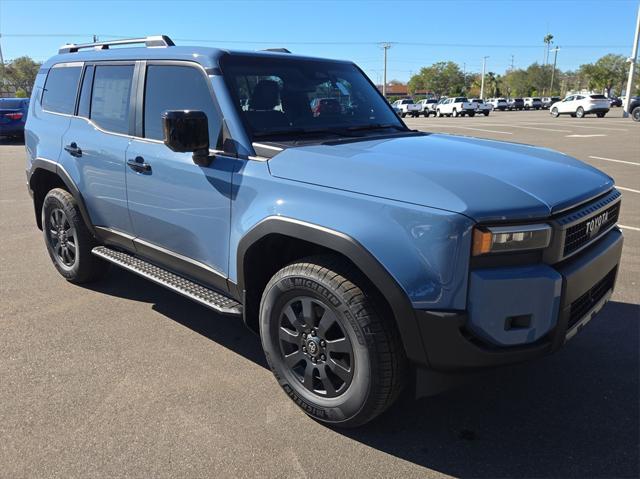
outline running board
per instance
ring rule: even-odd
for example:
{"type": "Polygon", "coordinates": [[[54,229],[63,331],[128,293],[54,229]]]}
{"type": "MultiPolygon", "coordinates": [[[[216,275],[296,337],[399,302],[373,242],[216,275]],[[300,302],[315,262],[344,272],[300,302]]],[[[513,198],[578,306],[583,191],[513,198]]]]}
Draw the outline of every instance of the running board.
{"type": "Polygon", "coordinates": [[[133,255],[104,246],[99,246],[92,249],[93,254],[105,260],[137,274],[171,290],[189,298],[221,314],[236,315],[242,315],[242,307],[240,303],[218,292],[148,262],[133,255]]]}

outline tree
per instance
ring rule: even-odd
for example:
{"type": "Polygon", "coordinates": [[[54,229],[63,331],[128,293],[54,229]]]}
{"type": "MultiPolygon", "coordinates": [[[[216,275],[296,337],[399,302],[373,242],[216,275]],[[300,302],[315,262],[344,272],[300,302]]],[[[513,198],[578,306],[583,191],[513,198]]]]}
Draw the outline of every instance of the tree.
{"type": "Polygon", "coordinates": [[[624,56],[613,54],[607,54],[599,59],[593,64],[589,64],[581,65],[579,71],[582,76],[586,78],[590,89],[606,91],[607,96],[611,96],[611,91],[614,86],[621,92],[626,82],[629,67],[624,56]]]}
{"type": "Polygon", "coordinates": [[[409,90],[414,91],[421,89],[425,89],[433,92],[439,96],[446,95],[455,95],[461,93],[464,87],[464,75],[456,63],[450,61],[448,62],[441,62],[435,63],[428,67],[423,67],[418,74],[414,75],[409,81],[409,90]]]}
{"type": "Polygon", "coordinates": [[[554,42],[553,41],[554,36],[551,34],[546,34],[543,40],[546,45],[546,50],[544,62],[545,62],[545,66],[548,62],[548,57],[550,46],[550,44],[554,42]]]}
{"type": "Polygon", "coordinates": [[[26,94],[30,94],[38,71],[40,67],[40,63],[34,62],[29,56],[24,56],[15,59],[5,66],[3,76],[0,80],[0,84],[3,84],[16,91],[23,90],[26,94]]]}

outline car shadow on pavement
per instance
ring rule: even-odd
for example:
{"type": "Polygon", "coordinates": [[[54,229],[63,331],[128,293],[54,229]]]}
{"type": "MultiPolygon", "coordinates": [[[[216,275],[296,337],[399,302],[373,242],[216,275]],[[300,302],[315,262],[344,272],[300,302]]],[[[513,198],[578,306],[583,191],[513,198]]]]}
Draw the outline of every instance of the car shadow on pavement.
{"type": "MultiPolygon", "coordinates": [[[[465,377],[452,389],[433,397],[415,400],[409,391],[386,413],[368,425],[355,430],[335,429],[335,433],[343,435],[386,453],[439,472],[459,477],[639,477],[638,447],[640,443],[640,306],[611,301],[600,315],[558,353],[532,362],[486,371],[465,377]]],[[[267,367],[258,337],[249,331],[239,319],[214,314],[204,307],[126,271],[114,267],[106,280],[91,284],[91,289],[107,294],[152,304],[153,309],[169,318],[262,366],[267,367]]]]}
{"type": "Polygon", "coordinates": [[[0,136],[0,145],[13,145],[15,146],[24,145],[24,139],[20,138],[10,137],[0,136]]]}
{"type": "Polygon", "coordinates": [[[415,401],[407,395],[378,420],[360,429],[344,432],[347,436],[387,453],[434,470],[457,477],[639,477],[640,411],[639,393],[640,363],[640,306],[612,301],[586,328],[557,353],[533,362],[486,371],[468,379],[464,384],[440,395],[415,401]]]}

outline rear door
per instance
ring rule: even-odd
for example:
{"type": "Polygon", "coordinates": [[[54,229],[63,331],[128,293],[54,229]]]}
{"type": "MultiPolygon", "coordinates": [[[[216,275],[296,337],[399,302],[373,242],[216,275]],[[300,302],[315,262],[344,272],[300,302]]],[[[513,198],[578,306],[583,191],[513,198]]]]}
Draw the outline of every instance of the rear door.
{"type": "Polygon", "coordinates": [[[127,168],[127,186],[129,210],[136,236],[136,248],[143,254],[161,262],[170,261],[174,269],[181,270],[181,266],[195,265],[214,273],[211,278],[214,283],[225,278],[228,270],[228,246],[230,230],[231,188],[232,169],[237,161],[218,152],[209,166],[195,165],[191,153],[175,153],[164,144],[161,114],[168,110],[202,110],[207,115],[211,149],[216,148],[222,127],[222,116],[214,98],[209,77],[199,65],[189,62],[149,62],[142,69],[138,85],[138,118],[136,135],[127,152],[127,161],[148,164],[148,170],[142,171],[134,165],[127,168]]]}
{"type": "Polygon", "coordinates": [[[135,67],[135,62],[101,62],[85,65],[84,73],[76,116],[71,119],[71,123],[63,139],[63,150],[61,156],[61,162],[66,169],[76,171],[80,187],[89,215],[94,225],[131,235],[132,229],[127,206],[125,176],[125,152],[130,142],[133,123],[132,109],[134,94],[132,87],[135,67]]]}

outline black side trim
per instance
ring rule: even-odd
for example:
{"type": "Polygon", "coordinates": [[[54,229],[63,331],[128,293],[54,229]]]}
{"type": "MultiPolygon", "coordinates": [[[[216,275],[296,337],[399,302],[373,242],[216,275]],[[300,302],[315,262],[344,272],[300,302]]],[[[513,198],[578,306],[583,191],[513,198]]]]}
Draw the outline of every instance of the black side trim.
{"type": "Polygon", "coordinates": [[[33,181],[37,176],[38,170],[45,170],[56,174],[62,181],[73,196],[78,204],[78,207],[85,223],[88,229],[93,236],[96,236],[95,230],[84,201],[82,195],[73,180],[63,167],[54,162],[38,158],[37,158],[31,162],[31,169],[28,174],[29,188],[33,191],[33,181]]]}
{"type": "Polygon", "coordinates": [[[267,236],[273,234],[278,234],[306,241],[340,253],[346,257],[361,270],[382,294],[391,307],[408,357],[412,362],[422,365],[428,365],[427,355],[422,342],[413,308],[405,292],[390,274],[378,261],[373,255],[354,239],[342,233],[316,225],[282,217],[268,217],[252,228],[240,241],[237,252],[237,268],[239,293],[243,293],[245,289],[245,268],[244,259],[251,246],[267,236]]]}

